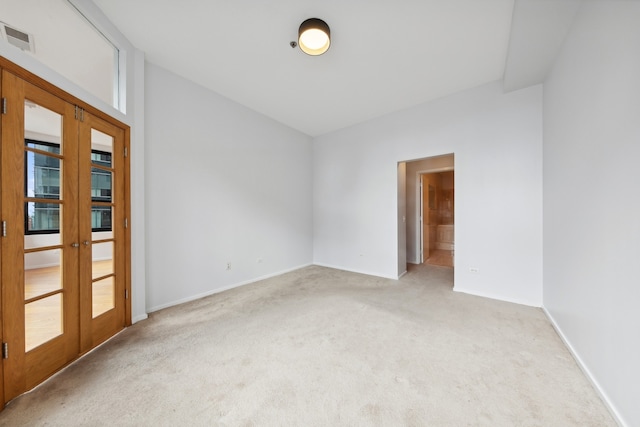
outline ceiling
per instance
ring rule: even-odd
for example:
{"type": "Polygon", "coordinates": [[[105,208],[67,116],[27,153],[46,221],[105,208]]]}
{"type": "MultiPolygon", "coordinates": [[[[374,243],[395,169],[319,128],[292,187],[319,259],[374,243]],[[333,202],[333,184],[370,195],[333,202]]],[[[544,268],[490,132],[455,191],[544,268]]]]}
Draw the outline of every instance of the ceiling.
{"type": "MultiPolygon", "coordinates": [[[[581,0],[324,0],[256,0],[234,1],[212,0],[92,0],[134,46],[145,52],[147,61],[169,70],[310,136],[316,136],[503,78],[505,90],[514,90],[542,82],[564,40],[581,0]],[[310,17],[322,18],[331,26],[332,42],[329,52],[312,58],[288,44],[297,37],[298,24],[310,17]]],[[[83,24],[66,0],[0,0],[0,19],[35,35],[37,55],[48,55],[52,67],[80,70],[79,62],[92,53],[77,55],[73,51],[79,44],[61,40],[50,53],[44,48],[60,34],[70,38],[83,24]]],[[[93,69],[76,77],[66,75],[73,80],[89,78],[87,84],[98,80],[101,70],[93,69]]]]}
{"type": "Polygon", "coordinates": [[[169,1],[145,0],[93,0],[106,15],[135,46],[145,52],[148,61],[174,72],[237,102],[312,136],[316,136],[404,108],[502,78],[507,54],[514,0],[271,0],[224,1],[220,0],[191,0],[169,1]],[[310,16],[326,20],[331,29],[332,41],[330,50],[322,56],[311,58],[288,44],[296,38],[299,24],[310,16]]]}

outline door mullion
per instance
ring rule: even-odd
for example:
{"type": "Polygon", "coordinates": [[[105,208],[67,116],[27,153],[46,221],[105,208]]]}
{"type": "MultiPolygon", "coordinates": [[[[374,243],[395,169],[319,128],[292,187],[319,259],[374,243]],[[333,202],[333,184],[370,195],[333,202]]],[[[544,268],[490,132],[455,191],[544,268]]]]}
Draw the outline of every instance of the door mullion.
{"type": "MultiPolygon", "coordinates": [[[[90,120],[78,121],[78,135],[77,148],[78,174],[77,178],[78,186],[78,240],[92,242],[91,223],[91,164],[90,160],[91,154],[91,129],[90,120]]],[[[79,263],[80,295],[79,315],[80,321],[80,354],[84,353],[93,348],[92,301],[92,279],[91,246],[81,245],[79,263]]]]}

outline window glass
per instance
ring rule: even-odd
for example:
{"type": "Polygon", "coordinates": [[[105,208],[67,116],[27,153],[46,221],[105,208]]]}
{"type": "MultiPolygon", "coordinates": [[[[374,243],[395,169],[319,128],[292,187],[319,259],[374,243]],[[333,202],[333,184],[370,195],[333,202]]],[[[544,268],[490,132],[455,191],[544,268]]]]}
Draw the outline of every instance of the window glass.
{"type": "Polygon", "coordinates": [[[92,226],[92,231],[112,231],[112,208],[109,206],[99,206],[93,205],[91,214],[92,226]]]}
{"type": "MultiPolygon", "coordinates": [[[[30,151],[26,151],[26,197],[31,197],[45,199],[60,199],[60,158],[49,156],[45,154],[30,151]]],[[[39,150],[58,154],[60,150],[59,145],[40,143],[26,140],[26,147],[35,148],[39,150]]]]}
{"type": "MultiPolygon", "coordinates": [[[[26,151],[27,158],[25,171],[26,177],[25,196],[30,198],[60,200],[60,159],[38,152],[26,151]]],[[[25,234],[46,234],[59,232],[60,214],[61,205],[42,201],[26,203],[25,212],[25,234]]],[[[91,178],[91,197],[93,202],[112,203],[112,172],[98,167],[92,167],[91,178]]],[[[93,204],[91,213],[92,231],[112,231],[112,206],[93,204]]],[[[27,139],[24,143],[27,147],[50,153],[58,154],[60,150],[60,144],[49,143],[27,139]]],[[[92,164],[111,167],[111,153],[96,150],[91,151],[92,164]]]]}

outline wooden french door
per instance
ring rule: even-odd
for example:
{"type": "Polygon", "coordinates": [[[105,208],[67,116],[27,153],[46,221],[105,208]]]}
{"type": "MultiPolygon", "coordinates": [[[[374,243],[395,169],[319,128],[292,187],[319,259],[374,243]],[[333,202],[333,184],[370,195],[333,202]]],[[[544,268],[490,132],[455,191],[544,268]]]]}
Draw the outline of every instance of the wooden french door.
{"type": "Polygon", "coordinates": [[[4,108],[1,124],[2,143],[0,165],[2,226],[0,275],[2,279],[3,403],[30,389],[76,358],[122,329],[126,323],[126,281],[128,252],[126,232],[127,191],[126,187],[125,130],[3,69],[1,83],[4,108]]]}
{"type": "Polygon", "coordinates": [[[80,260],[79,264],[80,298],[80,352],[84,353],[113,335],[125,326],[125,239],[125,159],[124,130],[83,111],[80,124],[79,141],[79,177],[78,181],[79,195],[79,226],[80,260]]]}

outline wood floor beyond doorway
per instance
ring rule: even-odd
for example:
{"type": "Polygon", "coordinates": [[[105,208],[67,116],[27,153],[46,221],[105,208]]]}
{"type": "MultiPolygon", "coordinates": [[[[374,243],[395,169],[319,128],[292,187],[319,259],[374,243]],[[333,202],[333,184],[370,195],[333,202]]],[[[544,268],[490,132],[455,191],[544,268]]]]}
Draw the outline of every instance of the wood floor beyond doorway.
{"type": "Polygon", "coordinates": [[[453,251],[449,250],[433,250],[429,258],[425,262],[425,264],[432,265],[450,267],[454,267],[453,260],[453,251]]]}

